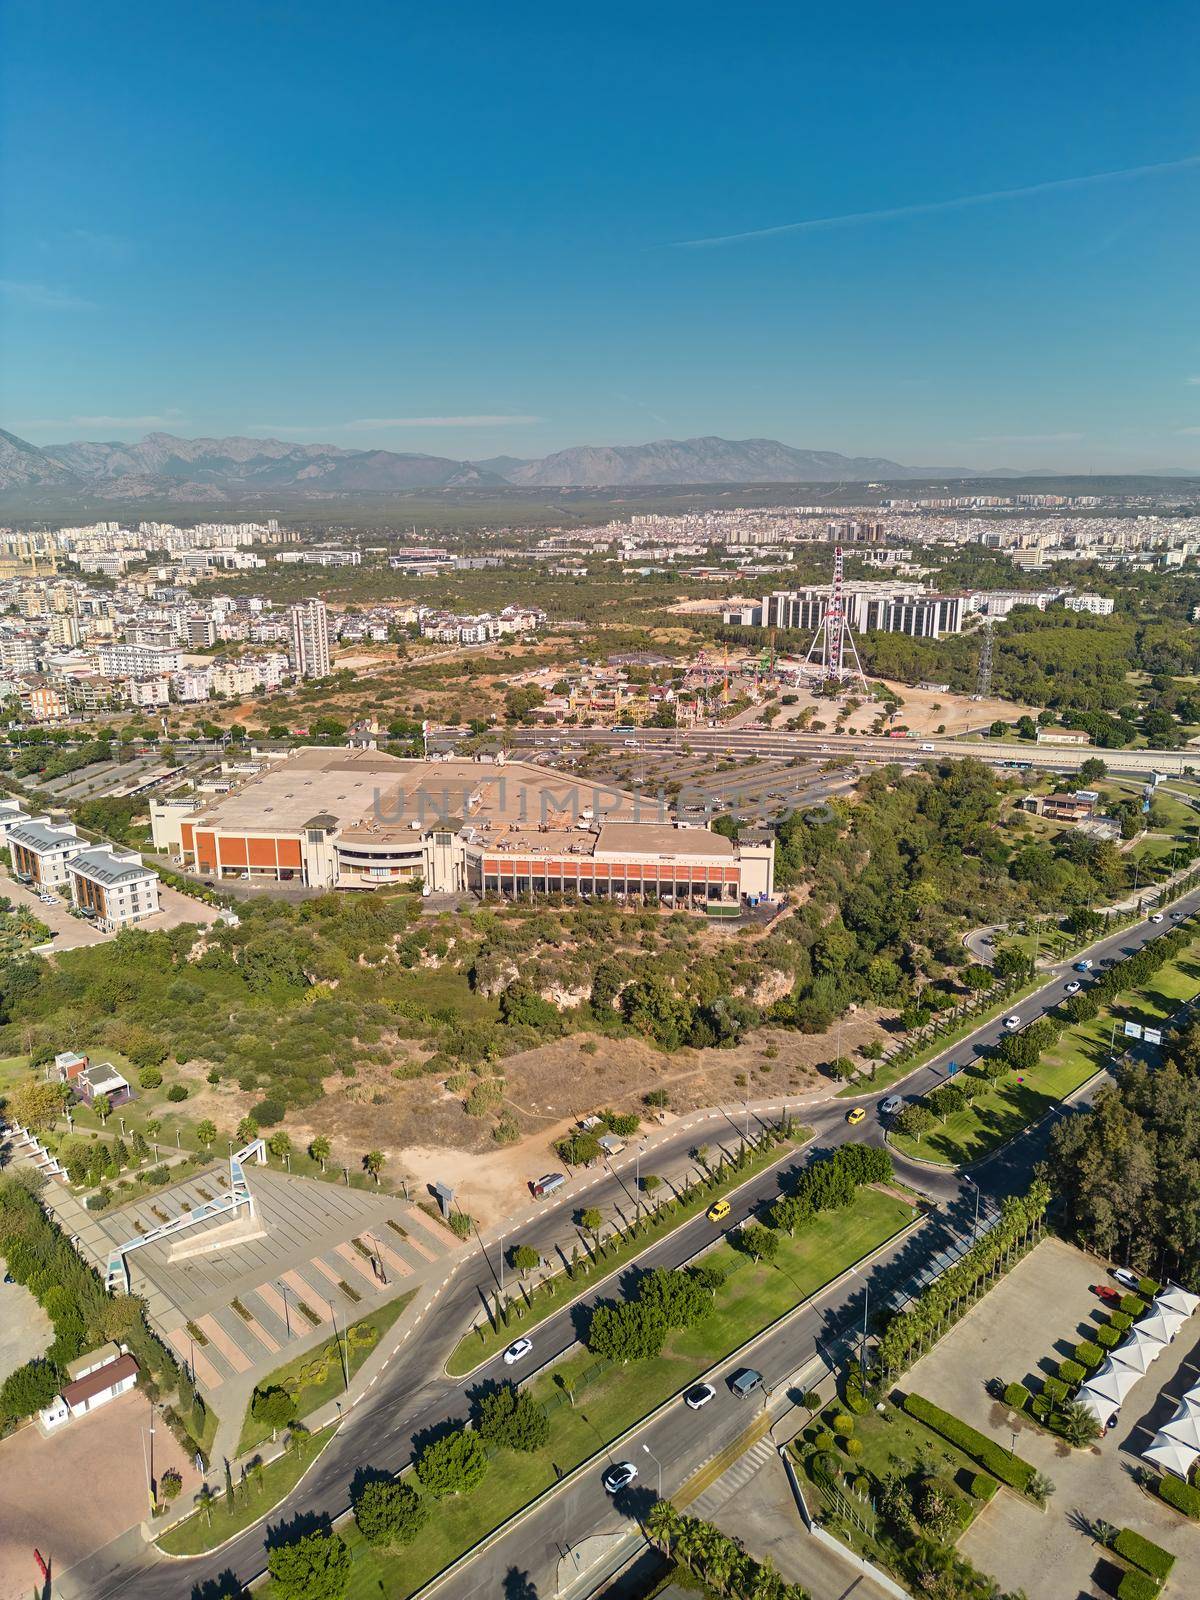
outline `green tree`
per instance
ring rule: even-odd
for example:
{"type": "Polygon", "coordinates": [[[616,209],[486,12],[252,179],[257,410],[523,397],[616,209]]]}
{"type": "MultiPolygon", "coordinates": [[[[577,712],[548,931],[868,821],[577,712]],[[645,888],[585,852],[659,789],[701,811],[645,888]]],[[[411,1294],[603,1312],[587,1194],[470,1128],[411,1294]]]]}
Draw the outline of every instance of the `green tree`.
{"type": "Polygon", "coordinates": [[[378,1547],[391,1547],[410,1544],[428,1521],[429,1507],[419,1493],[411,1486],[393,1479],[369,1478],[361,1486],[352,1502],[354,1515],[358,1528],[369,1544],[378,1547]]]}
{"type": "Polygon", "coordinates": [[[291,1154],[293,1146],[290,1136],[283,1130],[277,1130],[272,1133],[267,1142],[267,1146],[271,1155],[282,1161],[291,1154]]]}
{"type": "Polygon", "coordinates": [[[40,1133],[51,1130],[64,1107],[64,1086],[28,1078],[7,1093],[6,1110],[8,1118],[33,1132],[40,1133]]]}
{"type": "Polygon", "coordinates": [[[207,1150],[216,1140],[218,1131],[214,1122],[208,1119],[204,1119],[196,1126],[196,1136],[200,1144],[207,1150]]]}
{"type": "Polygon", "coordinates": [[[594,1249],[599,1250],[600,1233],[603,1223],[603,1216],[599,1209],[594,1207],[584,1208],[580,1216],[580,1224],[585,1231],[589,1232],[592,1236],[594,1249]]]}
{"type": "Polygon", "coordinates": [[[349,1586],[351,1567],[350,1551],[340,1536],[332,1532],[317,1531],[302,1535],[297,1541],[268,1547],[267,1568],[272,1580],[272,1593],[279,1600],[343,1600],[349,1586]]]}
{"type": "Polygon", "coordinates": [[[540,1264],[541,1259],[540,1252],[530,1244],[520,1244],[515,1247],[511,1254],[512,1266],[525,1277],[540,1264]]]}
{"type": "Polygon", "coordinates": [[[329,1139],[321,1134],[312,1140],[308,1147],[308,1152],[311,1158],[319,1162],[323,1173],[331,1153],[331,1145],[329,1139]]]}
{"type": "Polygon", "coordinates": [[[239,1145],[243,1147],[257,1139],[259,1135],[259,1126],[253,1117],[247,1115],[240,1120],[236,1129],[236,1134],[239,1145]]]}
{"type": "Polygon", "coordinates": [[[668,1329],[661,1308],[640,1302],[600,1303],[592,1312],[586,1341],[592,1352],[618,1364],[654,1357],[661,1353],[668,1329]]]}
{"type": "Polygon", "coordinates": [[[109,1096],[102,1094],[96,1096],[92,1102],[92,1108],[101,1121],[103,1127],[106,1123],[108,1118],[112,1113],[112,1105],[109,1096]]]}
{"type": "Polygon", "coordinates": [[[510,1383],[480,1395],[476,1409],[475,1426],[479,1435],[486,1443],[524,1452],[533,1452],[543,1447],[549,1439],[550,1425],[544,1408],[527,1392],[518,1390],[510,1383]]]}
{"type": "Polygon", "coordinates": [[[780,1236],[772,1229],[754,1222],[745,1224],[731,1236],[731,1242],[741,1251],[751,1256],[756,1263],[761,1260],[773,1261],[780,1248],[780,1236]]]}
{"type": "Polygon", "coordinates": [[[913,1137],[919,1142],[922,1136],[934,1126],[936,1119],[928,1107],[918,1102],[914,1102],[904,1106],[894,1119],[893,1128],[902,1135],[913,1137]]]}
{"type": "Polygon", "coordinates": [[[376,1184],[380,1184],[382,1171],[387,1159],[383,1151],[375,1149],[368,1152],[363,1158],[363,1168],[372,1177],[376,1184]]]}
{"type": "Polygon", "coordinates": [[[257,1421],[270,1428],[273,1441],[279,1428],[286,1426],[295,1419],[297,1412],[297,1402],[295,1396],[281,1386],[273,1385],[263,1389],[256,1389],[252,1398],[251,1409],[252,1415],[257,1421]]]}
{"type": "Polygon", "coordinates": [[[473,1430],[458,1428],[424,1445],[417,1457],[416,1472],[422,1487],[437,1499],[469,1492],[482,1482],[488,1467],[488,1457],[483,1442],[473,1430]]]}

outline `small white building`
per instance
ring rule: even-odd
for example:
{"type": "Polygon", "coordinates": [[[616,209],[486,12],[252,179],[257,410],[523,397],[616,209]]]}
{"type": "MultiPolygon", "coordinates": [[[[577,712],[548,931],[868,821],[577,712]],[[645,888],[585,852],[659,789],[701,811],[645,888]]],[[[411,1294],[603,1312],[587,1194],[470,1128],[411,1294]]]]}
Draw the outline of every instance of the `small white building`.
{"type": "Polygon", "coordinates": [[[111,1342],[97,1350],[86,1354],[67,1366],[69,1381],[53,1402],[38,1414],[45,1430],[52,1430],[107,1403],[135,1386],[139,1369],[136,1360],[121,1346],[111,1342]]]}
{"type": "Polygon", "coordinates": [[[1064,605],[1069,610],[1103,616],[1112,614],[1115,606],[1115,598],[1091,593],[1081,593],[1065,596],[1064,605]]]}

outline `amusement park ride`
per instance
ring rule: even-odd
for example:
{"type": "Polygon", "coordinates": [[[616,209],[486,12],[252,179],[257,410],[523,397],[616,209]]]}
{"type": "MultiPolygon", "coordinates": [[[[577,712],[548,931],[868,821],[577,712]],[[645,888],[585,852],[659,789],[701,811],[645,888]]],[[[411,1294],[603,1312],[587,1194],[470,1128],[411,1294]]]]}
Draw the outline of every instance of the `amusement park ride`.
{"type": "Polygon", "coordinates": [[[735,658],[724,645],[719,652],[702,649],[689,673],[700,699],[707,701],[714,696],[723,705],[731,699],[731,674],[752,679],[756,691],[774,676],[793,683],[806,681],[835,696],[851,689],[871,695],[845,608],[843,549],[839,546],[834,551],[834,573],[830,595],[804,661],[781,662],[773,633],[757,658],[735,658]]]}

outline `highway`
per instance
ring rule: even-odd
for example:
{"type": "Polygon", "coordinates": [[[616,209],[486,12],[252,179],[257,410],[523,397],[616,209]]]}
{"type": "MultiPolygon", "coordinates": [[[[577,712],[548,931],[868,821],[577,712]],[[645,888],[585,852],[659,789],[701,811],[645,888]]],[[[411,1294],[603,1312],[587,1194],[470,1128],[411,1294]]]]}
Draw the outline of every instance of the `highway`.
{"type": "Polygon", "coordinates": [[[1074,772],[1088,759],[1101,758],[1110,772],[1147,776],[1154,772],[1179,777],[1193,765],[1200,770],[1200,752],[1102,749],[1097,747],[1010,742],[988,739],[975,741],[934,736],[921,739],[863,735],[812,734],[756,728],[616,729],[609,727],[578,727],[561,729],[517,728],[509,731],[517,751],[561,749],[565,745],[597,745],[655,753],[691,752],[783,757],[847,757],[912,764],[932,758],[973,756],[987,763],[1004,766],[1019,763],[1035,769],[1074,772]]]}
{"type": "MultiPolygon", "coordinates": [[[[482,1380],[513,1377],[499,1355],[462,1381],[446,1377],[444,1363],[492,1286],[494,1262],[477,1250],[465,1257],[424,1324],[399,1350],[364,1403],[358,1404],[295,1494],[268,1519],[274,1525],[294,1517],[334,1517],[347,1506],[349,1482],[359,1466],[399,1471],[412,1459],[414,1436],[469,1411],[468,1393],[482,1380]]],[[[794,1110],[814,1131],[810,1146],[788,1154],[738,1192],[730,1219],[718,1230],[701,1215],[654,1244],[641,1259],[642,1266],[674,1266],[778,1196],[796,1164],[849,1138],[881,1143],[885,1132],[876,1107],[889,1094],[912,1098],[944,1080],[951,1060],[964,1063],[995,1046],[1005,1031],[995,1019],[889,1089],[860,1097],[868,1119],[853,1129],[845,1120],[851,1101],[833,1097],[794,1110]]],[[[468,1596],[502,1594],[508,1573],[517,1571],[534,1586],[517,1592],[547,1597],[555,1592],[554,1572],[563,1543],[618,1529],[643,1505],[636,1490],[614,1504],[599,1485],[599,1470],[586,1473],[532,1514],[482,1557],[443,1583],[438,1594],[463,1600],[468,1596]]],[[[105,1575],[92,1567],[85,1594],[96,1599],[175,1600],[188,1592],[212,1600],[236,1587],[210,1587],[235,1576],[244,1582],[263,1571],[265,1522],[212,1555],[185,1562],[165,1560],[150,1548],[134,1563],[121,1562],[105,1575]]],[[[663,1492],[669,1495],[701,1461],[739,1436],[754,1410],[721,1389],[717,1400],[698,1414],[676,1405],[646,1430],[635,1445],[643,1468],[650,1464],[644,1443],[662,1465],[663,1492]]],[[[959,1172],[895,1158],[898,1177],[939,1205],[939,1217],[884,1253],[870,1270],[872,1300],[885,1287],[909,1280],[950,1229],[969,1230],[976,1189],[959,1172]]],[[[797,1370],[855,1316],[861,1304],[862,1275],[813,1299],[802,1315],[763,1343],[753,1359],[771,1384],[797,1370]]],[[[1055,1113],[972,1172],[985,1205],[1026,1184],[1044,1148],[1055,1113]]],[[[580,1198],[574,1195],[558,1204],[547,1203],[519,1233],[547,1255],[576,1238],[572,1217],[580,1198]]],[[[573,1347],[579,1306],[558,1313],[534,1329],[533,1371],[573,1347]]],[[[1175,926],[1170,914],[1161,924],[1141,923],[1102,940],[1088,952],[1098,970],[1175,926]]],[[[1069,969],[1054,968],[1038,991],[1013,1008],[1024,1024],[1060,1003],[1069,969]]],[[[632,1156],[586,1192],[586,1204],[609,1209],[629,1197],[632,1156]]],[[[713,1146],[721,1134],[692,1126],[655,1148],[656,1164],[684,1155],[699,1138],[713,1146]]],[[[1200,910],[1200,889],[1178,901],[1173,910],[1182,914],[1200,910]]],[[[726,1141],[731,1148],[741,1133],[728,1119],[726,1141]]],[[[583,1307],[609,1293],[602,1287],[583,1298],[583,1307]]]]}

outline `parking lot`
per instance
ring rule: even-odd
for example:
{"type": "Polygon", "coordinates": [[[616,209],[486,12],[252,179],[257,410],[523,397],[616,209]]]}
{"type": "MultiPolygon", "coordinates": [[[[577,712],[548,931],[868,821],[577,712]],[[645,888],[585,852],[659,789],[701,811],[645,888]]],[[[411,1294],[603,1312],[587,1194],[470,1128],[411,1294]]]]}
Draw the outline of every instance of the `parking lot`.
{"type": "Polygon", "coordinates": [[[187,1504],[200,1478],[160,1418],[150,1439],[151,1408],[143,1393],[136,1388],[45,1438],[33,1423],[0,1444],[0,1600],[25,1600],[28,1595],[52,1592],[40,1583],[32,1552],[37,1548],[48,1564],[56,1595],[59,1581],[70,1568],[141,1521],[148,1511],[147,1471],[157,1480],[169,1466],[180,1472],[183,1481],[182,1504],[187,1504]]]}
{"type": "Polygon", "coordinates": [[[904,1389],[922,1394],[1029,1461],[1057,1485],[1044,1512],[1015,1494],[1003,1490],[971,1526],[959,1545],[962,1553],[1006,1588],[1066,1600],[1114,1593],[1121,1573],[1087,1531],[1098,1519],[1137,1531],[1178,1555],[1170,1587],[1181,1595],[1200,1593],[1200,1557],[1195,1534],[1185,1519],[1139,1488],[1132,1474],[1152,1434],[1174,1408],[1174,1398],[1195,1380],[1200,1343],[1200,1315],[1192,1319],[1129,1396],[1116,1428],[1096,1445],[1075,1450],[987,1394],[987,1382],[995,1377],[1036,1387],[1083,1338],[1091,1337],[1104,1311],[1091,1285],[1108,1281],[1106,1264],[1056,1239],[1046,1239],[1005,1278],[905,1377],[904,1389]]]}
{"type": "MultiPolygon", "coordinates": [[[[43,903],[35,889],[19,883],[5,872],[0,889],[13,903],[27,906],[36,917],[50,928],[54,936],[52,943],[53,950],[69,950],[99,943],[113,937],[84,918],[73,916],[67,900],[56,892],[51,903],[43,903]]],[[[136,925],[148,931],[168,929],[183,923],[195,923],[208,927],[215,919],[216,909],[161,883],[159,887],[160,911],[136,925]]]]}

